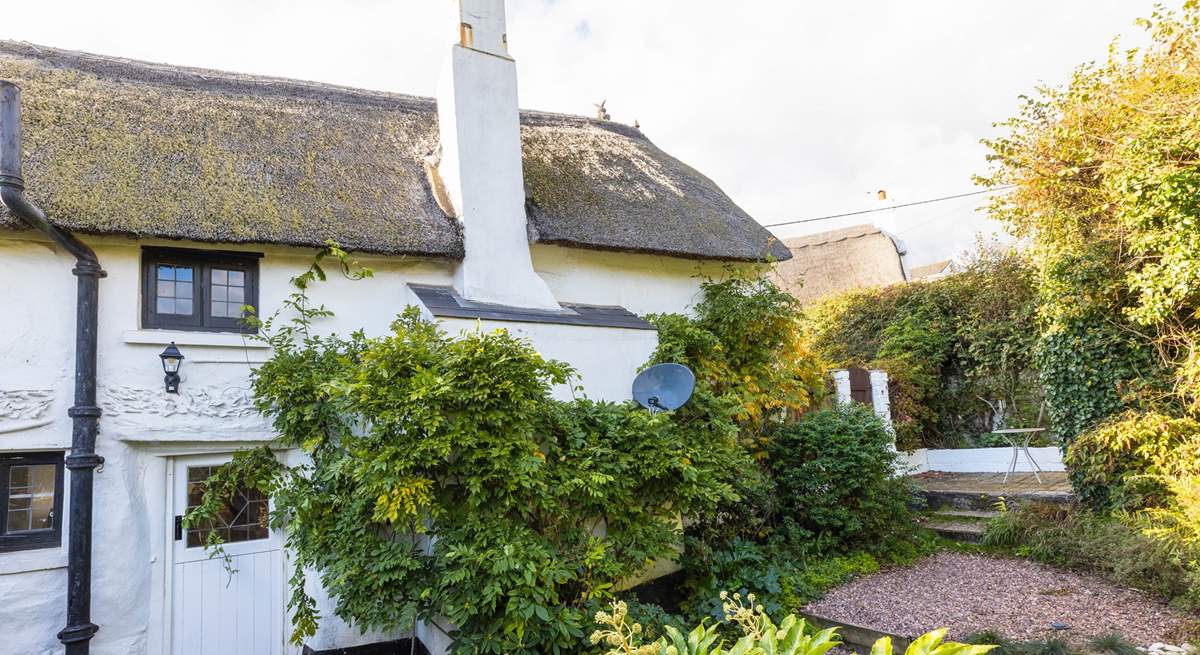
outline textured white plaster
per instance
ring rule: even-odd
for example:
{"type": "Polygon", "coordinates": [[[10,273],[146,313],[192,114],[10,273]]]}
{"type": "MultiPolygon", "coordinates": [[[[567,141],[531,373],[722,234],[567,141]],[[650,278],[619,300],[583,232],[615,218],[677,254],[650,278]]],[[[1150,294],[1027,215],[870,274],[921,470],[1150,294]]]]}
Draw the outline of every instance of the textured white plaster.
{"type": "Polygon", "coordinates": [[[49,408],[54,399],[52,391],[43,389],[20,389],[8,390],[0,389],[0,421],[9,420],[31,420],[41,418],[49,408]]]}

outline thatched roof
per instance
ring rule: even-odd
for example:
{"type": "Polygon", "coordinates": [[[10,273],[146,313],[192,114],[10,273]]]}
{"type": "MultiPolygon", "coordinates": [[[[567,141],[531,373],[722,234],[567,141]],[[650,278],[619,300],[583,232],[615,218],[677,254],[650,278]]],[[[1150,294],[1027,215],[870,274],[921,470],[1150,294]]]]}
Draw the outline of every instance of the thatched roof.
{"type": "MultiPolygon", "coordinates": [[[[85,233],[159,237],[221,243],[270,243],[314,247],[331,238],[351,249],[375,253],[462,257],[461,229],[435,203],[425,166],[438,147],[437,107],[432,99],[291,80],[160,65],[0,41],[0,78],[14,81],[23,88],[25,174],[29,197],[62,226],[85,233]]],[[[787,251],[705,177],[655,147],[637,130],[610,122],[527,111],[522,115],[528,214],[534,241],[590,248],[658,253],[683,257],[740,260],[787,257],[787,251]]],[[[16,227],[18,221],[0,210],[0,227],[16,227]]]]}
{"type": "Polygon", "coordinates": [[[918,266],[912,268],[910,276],[912,280],[925,279],[934,279],[951,273],[954,269],[952,260],[947,259],[918,266]]]}
{"type": "Polygon", "coordinates": [[[840,292],[862,287],[880,286],[905,281],[903,265],[896,242],[889,235],[873,225],[860,225],[783,240],[794,257],[776,267],[775,275],[778,283],[805,304],[840,292]]]}

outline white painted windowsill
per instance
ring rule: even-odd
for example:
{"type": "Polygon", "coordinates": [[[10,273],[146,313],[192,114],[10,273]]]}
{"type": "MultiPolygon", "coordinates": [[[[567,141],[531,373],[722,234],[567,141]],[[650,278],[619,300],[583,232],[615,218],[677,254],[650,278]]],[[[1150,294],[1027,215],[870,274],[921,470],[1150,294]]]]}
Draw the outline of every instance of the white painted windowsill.
{"type": "MultiPolygon", "coordinates": [[[[64,545],[59,547],[19,551],[0,554],[0,576],[67,568],[67,549],[64,545]]],[[[64,528],[63,535],[64,541],[68,532],[64,528]]]]}
{"type": "Polygon", "coordinates": [[[251,338],[247,335],[232,333],[217,333],[162,330],[130,330],[124,332],[122,336],[123,342],[128,344],[151,345],[160,345],[164,346],[171,342],[181,346],[191,346],[266,350],[270,348],[268,344],[251,338]]]}

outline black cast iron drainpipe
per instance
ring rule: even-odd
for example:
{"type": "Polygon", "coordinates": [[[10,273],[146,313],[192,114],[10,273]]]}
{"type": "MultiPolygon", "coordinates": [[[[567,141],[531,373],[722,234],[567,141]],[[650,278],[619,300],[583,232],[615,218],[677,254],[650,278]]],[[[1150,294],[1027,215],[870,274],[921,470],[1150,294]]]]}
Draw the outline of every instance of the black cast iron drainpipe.
{"type": "Polygon", "coordinates": [[[70,233],[50,223],[45,213],[25,197],[21,161],[20,88],[11,82],[0,80],[0,199],[10,212],[45,234],[77,259],[72,272],[77,278],[76,348],[74,404],[68,412],[73,424],[71,453],[65,457],[65,467],[70,470],[70,487],[67,604],[67,624],[57,635],[68,655],[86,655],[89,651],[90,640],[99,628],[90,621],[91,597],[93,487],[94,471],[104,460],[94,452],[101,409],[96,405],[98,302],[99,279],[106,276],[93,250],[70,233]]]}

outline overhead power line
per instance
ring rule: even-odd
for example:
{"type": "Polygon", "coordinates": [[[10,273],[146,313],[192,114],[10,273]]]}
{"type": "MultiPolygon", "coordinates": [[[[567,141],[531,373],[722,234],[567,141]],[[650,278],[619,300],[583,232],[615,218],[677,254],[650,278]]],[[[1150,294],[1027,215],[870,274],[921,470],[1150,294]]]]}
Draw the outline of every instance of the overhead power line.
{"type": "Polygon", "coordinates": [[[929,199],[907,203],[852,212],[767,224],[763,227],[775,227],[815,222],[878,212],[939,202],[990,193],[1011,188],[1016,185],[1006,185],[989,189],[929,199]]]}

